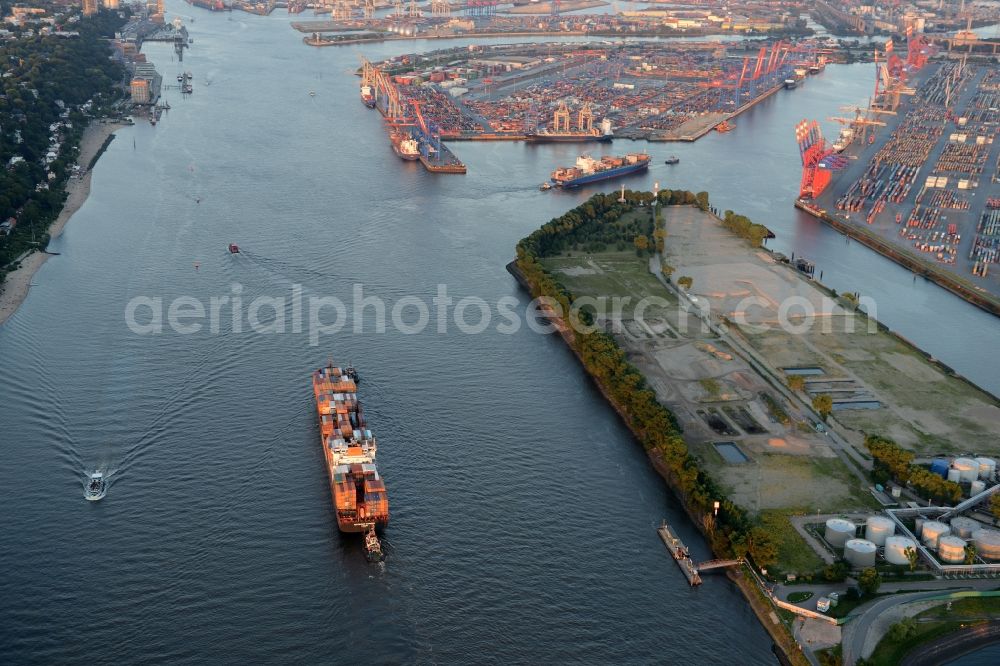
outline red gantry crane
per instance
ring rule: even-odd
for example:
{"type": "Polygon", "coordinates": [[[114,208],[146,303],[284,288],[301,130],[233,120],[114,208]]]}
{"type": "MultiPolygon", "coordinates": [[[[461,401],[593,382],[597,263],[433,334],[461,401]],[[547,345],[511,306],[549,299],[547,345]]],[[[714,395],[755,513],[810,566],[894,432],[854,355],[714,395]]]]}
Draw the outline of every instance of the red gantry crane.
{"type": "Polygon", "coordinates": [[[827,144],[816,121],[803,121],[797,125],[795,130],[803,167],[799,196],[802,199],[814,199],[820,196],[829,184],[834,170],[843,169],[846,165],[846,159],[838,155],[831,145],[827,144]]]}

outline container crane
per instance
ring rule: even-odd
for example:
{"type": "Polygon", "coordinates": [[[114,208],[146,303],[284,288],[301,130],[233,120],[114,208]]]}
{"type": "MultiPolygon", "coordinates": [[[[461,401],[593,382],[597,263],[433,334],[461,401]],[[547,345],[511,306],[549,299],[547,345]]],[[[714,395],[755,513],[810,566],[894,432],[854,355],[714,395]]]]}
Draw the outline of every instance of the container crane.
{"type": "Polygon", "coordinates": [[[796,138],[800,149],[800,154],[803,167],[799,197],[801,199],[814,199],[820,196],[829,184],[832,178],[832,171],[843,169],[846,165],[846,159],[836,154],[835,150],[825,140],[817,122],[804,120],[795,127],[796,138]]]}

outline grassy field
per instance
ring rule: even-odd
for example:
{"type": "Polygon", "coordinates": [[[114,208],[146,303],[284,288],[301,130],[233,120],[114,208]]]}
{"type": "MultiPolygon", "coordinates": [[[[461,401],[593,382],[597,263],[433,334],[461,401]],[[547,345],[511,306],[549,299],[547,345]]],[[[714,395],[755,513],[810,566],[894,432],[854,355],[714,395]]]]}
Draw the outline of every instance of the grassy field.
{"type": "Polygon", "coordinates": [[[823,566],[823,562],[820,558],[798,533],[788,519],[793,513],[789,511],[770,510],[761,513],[761,520],[763,525],[770,533],[776,537],[779,545],[778,557],[781,569],[786,572],[809,572],[818,570],[823,566]]]}
{"type": "Polygon", "coordinates": [[[861,433],[877,433],[891,438],[922,456],[970,452],[969,442],[976,442],[975,451],[983,455],[1000,455],[1000,406],[992,396],[945,372],[931,363],[916,350],[885,332],[869,333],[863,320],[858,320],[852,333],[838,328],[831,332],[823,332],[820,324],[802,336],[775,329],[763,334],[745,333],[745,337],[776,368],[795,366],[818,366],[826,373],[821,379],[852,379],[871,391],[883,406],[874,410],[838,410],[834,415],[838,422],[858,433],[857,441],[861,440],[861,433]]]}
{"type": "Polygon", "coordinates": [[[611,251],[591,254],[571,253],[543,259],[542,263],[545,269],[551,273],[571,292],[577,295],[641,298],[645,296],[654,295],[668,299],[672,304],[677,302],[648,270],[648,259],[638,257],[634,250],[626,251],[611,251]]]}

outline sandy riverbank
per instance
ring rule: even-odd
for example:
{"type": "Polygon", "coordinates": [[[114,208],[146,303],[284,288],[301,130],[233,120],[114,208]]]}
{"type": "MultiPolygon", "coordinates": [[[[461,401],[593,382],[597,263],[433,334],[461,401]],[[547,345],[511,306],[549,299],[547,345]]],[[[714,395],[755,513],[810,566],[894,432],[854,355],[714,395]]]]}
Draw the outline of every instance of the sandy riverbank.
{"type": "MultiPolygon", "coordinates": [[[[52,238],[59,237],[67,223],[78,209],[83,205],[90,193],[91,171],[87,168],[109,138],[124,125],[92,123],[85,131],[81,139],[79,157],[77,162],[81,168],[81,176],[71,177],[66,185],[67,199],[58,217],[48,229],[52,238]]],[[[0,288],[0,325],[12,315],[27,296],[34,276],[50,255],[43,252],[35,252],[22,260],[18,269],[8,273],[0,288]]]]}

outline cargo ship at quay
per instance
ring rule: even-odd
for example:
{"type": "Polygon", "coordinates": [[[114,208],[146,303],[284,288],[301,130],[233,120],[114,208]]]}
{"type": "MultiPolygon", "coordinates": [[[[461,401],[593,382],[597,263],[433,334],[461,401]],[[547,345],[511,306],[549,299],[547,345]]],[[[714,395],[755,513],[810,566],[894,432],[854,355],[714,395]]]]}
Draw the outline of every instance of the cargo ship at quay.
{"type": "Polygon", "coordinates": [[[394,132],[390,134],[390,140],[393,150],[397,156],[406,161],[417,161],[421,156],[419,144],[412,136],[407,133],[401,132],[394,132]]]}
{"type": "Polygon", "coordinates": [[[361,406],[357,398],[357,374],[350,368],[343,369],[331,363],[313,372],[312,380],[320,428],[320,435],[339,531],[349,533],[365,533],[367,556],[372,560],[382,560],[381,548],[375,531],[385,527],[389,519],[389,508],[385,485],[378,473],[375,460],[377,451],[376,441],[366,422],[361,406]]]}
{"type": "Polygon", "coordinates": [[[650,156],[643,153],[630,153],[623,156],[606,156],[596,159],[586,155],[578,157],[573,167],[565,167],[556,169],[551,175],[551,181],[554,186],[569,189],[634,173],[647,169],[651,160],[650,156]]]}

